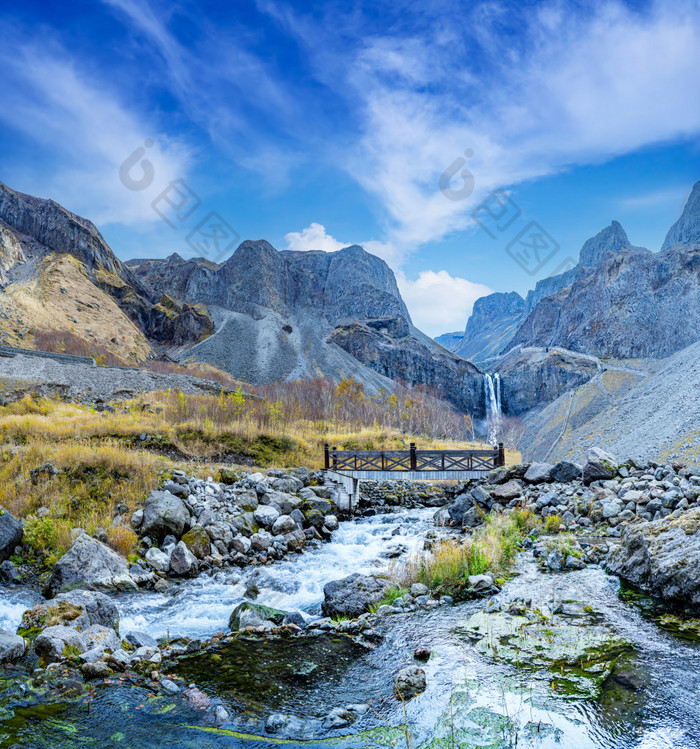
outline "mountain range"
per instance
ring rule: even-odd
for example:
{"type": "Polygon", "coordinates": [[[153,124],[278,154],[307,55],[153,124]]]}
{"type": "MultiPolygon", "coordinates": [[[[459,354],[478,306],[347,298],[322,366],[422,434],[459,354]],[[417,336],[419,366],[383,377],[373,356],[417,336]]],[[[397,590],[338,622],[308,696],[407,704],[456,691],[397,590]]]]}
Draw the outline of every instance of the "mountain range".
{"type": "MultiPolygon", "coordinates": [[[[682,214],[657,253],[632,245],[620,223],[614,221],[581,247],[578,265],[564,273],[538,282],[525,298],[514,292],[491,294],[477,301],[463,333],[447,334],[434,341],[414,326],[389,265],[356,245],[334,252],[280,252],[264,240],[244,241],[224,263],[174,254],[164,259],[119,260],[91,222],[70,212],[57,203],[19,193],[0,183],[0,343],[34,347],[42,334],[70,334],[89,345],[100,344],[129,366],[156,357],[207,362],[252,385],[315,377],[354,378],[372,392],[400,383],[428,388],[477,420],[486,417],[483,371],[501,373],[503,413],[535,422],[533,414],[615,371],[670,356],[698,341],[700,326],[700,182],[695,185],[682,214]]],[[[550,424],[531,435],[533,444],[557,427],[550,424]]]]}
{"type": "Polygon", "coordinates": [[[477,301],[463,334],[451,333],[436,339],[447,347],[481,367],[498,368],[498,357],[517,347],[559,347],[604,358],[664,358],[697,341],[700,322],[700,185],[699,181],[694,186],[681,216],[669,231],[659,252],[632,246],[622,226],[615,220],[581,247],[577,266],[563,274],[541,280],[525,299],[514,292],[492,294],[477,301]]]}

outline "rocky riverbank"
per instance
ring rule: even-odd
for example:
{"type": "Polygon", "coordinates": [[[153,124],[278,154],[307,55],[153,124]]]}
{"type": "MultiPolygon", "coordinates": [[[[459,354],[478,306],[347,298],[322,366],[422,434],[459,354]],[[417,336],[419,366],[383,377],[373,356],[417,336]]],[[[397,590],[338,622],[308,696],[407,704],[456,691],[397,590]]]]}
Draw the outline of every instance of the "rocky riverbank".
{"type": "MultiPolygon", "coordinates": [[[[275,710],[274,689],[301,690],[320,675],[390,648],[401,631],[402,648],[414,655],[384,663],[383,710],[391,712],[391,700],[410,704],[435,687],[438,648],[420,626],[410,634],[405,623],[431,620],[440,632],[463,606],[472,607],[461,630],[483,658],[503,664],[530,659],[532,668],[560,668],[562,652],[582,697],[596,700],[610,682],[647,683],[620,670],[619,662],[631,652],[629,640],[606,634],[601,617],[584,598],[574,605],[558,599],[535,601],[531,590],[510,575],[500,578],[488,571],[470,576],[461,587],[458,605],[444,587],[414,583],[403,587],[395,572],[438,553],[441,545],[475,544],[495,518],[530,519],[516,537],[515,554],[538,563],[527,573],[538,581],[601,575],[603,564],[636,588],[673,604],[696,602],[697,583],[693,563],[700,525],[700,477],[682,466],[623,461],[594,448],[585,464],[528,464],[499,469],[478,480],[426,492],[417,487],[405,502],[387,502],[395,487],[381,487],[360,507],[361,519],[340,519],[321,477],[302,470],[226,474],[217,482],[175,473],[130,516],[117,510],[114,522],[139,531],[139,559],[128,561],[98,539],[77,530],[72,548],[56,562],[44,588],[49,598],[26,611],[16,632],[0,632],[0,655],[6,675],[31,679],[31,695],[38,705],[67,693],[82,701],[94,687],[140,690],[172,707],[173,714],[195,709],[202,725],[234,734],[244,725],[267,736],[292,737],[328,735],[377,724],[371,692],[353,688],[324,701],[311,718],[286,700],[275,710]],[[382,570],[336,576],[328,571],[317,608],[301,610],[258,601],[257,583],[275,586],[275,571],[317,554],[345,528],[372,522],[378,530],[387,525],[376,558],[382,570]],[[206,637],[188,635],[185,629],[153,638],[133,625],[120,625],[119,607],[145,596],[165,596],[177,602],[180,589],[197,591],[231,576],[231,583],[247,586],[243,598],[228,608],[228,628],[206,637]],[[265,671],[265,708],[256,709],[254,719],[238,715],[224,695],[227,683],[235,683],[236,695],[252,688],[238,677],[242,662],[251,674],[265,671]],[[409,551],[386,522],[421,503],[428,518],[434,514],[434,528],[422,530],[409,551]],[[525,650],[545,636],[552,639],[552,654],[525,650]],[[502,631],[515,650],[494,646],[490,633],[502,631]],[[581,625],[591,626],[591,638],[575,646],[581,625]],[[210,673],[224,666],[230,682],[215,680],[210,673]],[[249,657],[261,648],[271,660],[267,665],[249,657]],[[681,563],[686,551],[691,564],[681,563]]],[[[0,546],[5,557],[22,549],[22,525],[6,512],[0,515],[0,546]]],[[[21,588],[24,570],[6,559],[1,570],[8,589],[21,588]]],[[[673,618],[673,626],[686,637],[695,629],[684,619],[673,618]]]]}

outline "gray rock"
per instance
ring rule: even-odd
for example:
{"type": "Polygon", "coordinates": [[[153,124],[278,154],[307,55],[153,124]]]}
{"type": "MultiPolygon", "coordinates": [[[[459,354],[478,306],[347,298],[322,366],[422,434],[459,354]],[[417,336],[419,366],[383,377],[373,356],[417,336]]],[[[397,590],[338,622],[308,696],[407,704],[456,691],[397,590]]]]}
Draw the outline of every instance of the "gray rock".
{"type": "Polygon", "coordinates": [[[339,523],[337,517],[334,515],[326,515],[324,524],[327,529],[332,532],[339,528],[339,523]]]}
{"type": "Polygon", "coordinates": [[[189,525],[190,515],[187,508],[181,499],[166,491],[153,491],[147,499],[143,511],[143,520],[141,526],[141,533],[161,541],[170,533],[179,539],[189,525]]]}
{"type": "Polygon", "coordinates": [[[86,649],[92,649],[97,648],[103,651],[108,650],[112,652],[122,649],[122,644],[116,632],[112,629],[99,624],[94,624],[82,633],[85,643],[86,649]]]}
{"type": "Polygon", "coordinates": [[[49,595],[53,596],[68,588],[80,588],[101,591],[134,590],[138,587],[129,574],[126,560],[104,544],[83,534],[76,539],[71,547],[58,561],[55,565],[47,587],[49,595]]]}
{"type": "Polygon", "coordinates": [[[138,509],[132,514],[131,519],[131,524],[134,529],[137,530],[141,528],[143,521],[144,514],[143,509],[138,509]]]}
{"type": "Polygon", "coordinates": [[[292,532],[296,527],[294,520],[288,515],[280,515],[273,523],[271,531],[273,535],[283,535],[292,532]]]}
{"type": "Polygon", "coordinates": [[[255,533],[250,537],[252,549],[256,551],[267,551],[272,542],[272,536],[267,531],[260,531],[255,533]]]}
{"type": "Polygon", "coordinates": [[[472,575],[468,577],[468,583],[469,587],[474,589],[477,592],[482,592],[490,589],[494,582],[493,576],[488,573],[477,575],[472,575]]]}
{"type": "Polygon", "coordinates": [[[94,625],[101,625],[118,631],[119,619],[119,612],[113,600],[105,594],[93,591],[77,589],[56,595],[53,599],[39,604],[25,613],[21,626],[28,628],[33,627],[42,621],[48,626],[59,625],[81,630],[85,630],[94,625]]]}
{"type": "Polygon", "coordinates": [[[497,486],[493,489],[492,493],[493,499],[501,504],[521,496],[523,492],[523,486],[517,479],[511,479],[505,483],[497,486]]]}
{"type": "Polygon", "coordinates": [[[560,461],[552,467],[551,475],[553,480],[562,483],[568,483],[573,481],[582,479],[582,467],[574,463],[566,461],[560,461]]]}
{"type": "Polygon", "coordinates": [[[425,671],[421,668],[417,666],[410,666],[401,669],[394,679],[394,690],[397,696],[404,699],[408,699],[425,690],[427,685],[425,671]]]}
{"type": "Polygon", "coordinates": [[[269,628],[277,627],[282,625],[288,613],[280,610],[246,601],[245,601],[236,606],[229,619],[229,626],[232,631],[238,631],[250,626],[255,627],[263,626],[269,628]]]}
{"type": "Polygon", "coordinates": [[[11,560],[5,560],[0,565],[0,581],[9,584],[18,584],[22,582],[22,577],[21,575],[11,560]]]}
{"type": "Polygon", "coordinates": [[[424,595],[428,595],[429,590],[427,586],[421,583],[414,583],[410,589],[411,596],[415,597],[424,595]]]}
{"type": "Polygon", "coordinates": [[[601,507],[603,517],[607,519],[616,517],[622,512],[624,505],[618,500],[608,502],[604,502],[601,507]]]}
{"type": "Polygon", "coordinates": [[[97,660],[93,662],[84,663],[81,669],[83,676],[86,680],[103,679],[108,678],[112,675],[112,671],[106,662],[97,660]]]}
{"type": "Polygon", "coordinates": [[[548,463],[536,463],[531,464],[525,473],[524,480],[529,483],[535,484],[544,483],[552,481],[552,472],[553,466],[548,463]]]}
{"type": "Polygon", "coordinates": [[[145,560],[152,569],[162,572],[167,572],[170,567],[170,556],[154,546],[153,548],[149,549],[145,556],[145,560]]]}
{"type": "Polygon", "coordinates": [[[168,694],[173,695],[179,693],[181,690],[177,684],[171,680],[167,678],[160,679],[160,685],[163,690],[168,694]]]}
{"type": "Polygon", "coordinates": [[[267,528],[271,528],[280,515],[280,514],[274,507],[267,505],[260,505],[253,514],[258,525],[267,528]]]}
{"type": "Polygon", "coordinates": [[[198,568],[197,558],[192,553],[184,542],[180,541],[173,550],[170,556],[170,572],[175,575],[184,577],[196,575],[198,568]]]}
{"type": "Polygon", "coordinates": [[[613,478],[617,475],[618,465],[617,459],[609,453],[598,447],[594,447],[589,450],[587,454],[587,460],[583,468],[583,481],[587,485],[597,480],[608,480],[613,478]]]}
{"type": "Polygon", "coordinates": [[[242,554],[246,554],[250,551],[252,543],[250,539],[244,536],[239,534],[232,539],[231,545],[233,549],[237,552],[242,554]]]}
{"type": "Polygon", "coordinates": [[[561,554],[555,550],[550,552],[545,561],[546,566],[553,571],[560,571],[563,566],[563,560],[561,554]]]}
{"type": "Polygon", "coordinates": [[[45,628],[37,637],[34,644],[35,652],[44,660],[49,663],[61,661],[66,656],[68,647],[80,654],[86,650],[86,644],[84,638],[76,629],[63,626],[57,625],[45,628]]]}
{"type": "Polygon", "coordinates": [[[22,637],[0,629],[0,663],[19,660],[24,655],[27,649],[27,641],[22,637]]]}
{"type": "Polygon", "coordinates": [[[640,522],[626,527],[620,545],[608,558],[607,565],[609,571],[618,575],[635,588],[673,604],[691,607],[700,612],[700,576],[696,573],[700,566],[700,509],[692,509],[675,518],[671,516],[650,522],[640,522]]]}
{"type": "Polygon", "coordinates": [[[133,632],[133,631],[126,634],[125,639],[136,648],[147,647],[155,648],[157,644],[156,640],[148,634],[140,632],[133,632]]]}
{"type": "Polygon", "coordinates": [[[357,716],[352,712],[345,708],[335,708],[323,719],[323,729],[335,729],[347,727],[355,721],[357,716]]]}
{"type": "Polygon", "coordinates": [[[7,510],[0,506],[0,561],[8,560],[14,553],[15,547],[20,546],[22,542],[23,534],[22,522],[17,519],[7,510]]]}
{"type": "Polygon", "coordinates": [[[293,531],[285,535],[285,540],[289,551],[301,551],[305,546],[307,541],[306,536],[303,530],[298,528],[293,531]]]}
{"type": "Polygon", "coordinates": [[[329,582],[324,587],[324,601],[322,605],[323,613],[327,616],[342,616],[357,617],[366,612],[370,605],[378,603],[381,599],[385,591],[390,585],[389,580],[375,576],[367,576],[355,573],[345,578],[329,582]]]}

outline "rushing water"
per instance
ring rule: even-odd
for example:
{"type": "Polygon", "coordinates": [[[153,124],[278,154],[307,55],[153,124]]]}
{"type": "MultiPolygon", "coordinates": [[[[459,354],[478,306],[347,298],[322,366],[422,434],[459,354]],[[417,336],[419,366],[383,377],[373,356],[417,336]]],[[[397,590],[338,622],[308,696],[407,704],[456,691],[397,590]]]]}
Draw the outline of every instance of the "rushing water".
{"type": "Polygon", "coordinates": [[[119,597],[121,631],[138,630],[157,637],[166,634],[205,637],[227,628],[230,614],[238,603],[242,601],[249,586],[253,583],[259,591],[255,602],[289,611],[298,610],[310,615],[320,615],[324,584],[356,572],[365,573],[386,571],[392,561],[384,555],[401,546],[410,553],[422,548],[425,532],[432,528],[435,510],[427,508],[342,522],[330,542],[267,566],[223,571],[212,577],[202,577],[175,586],[166,593],[145,592],[119,597]]]}
{"type": "MultiPolygon", "coordinates": [[[[596,566],[563,574],[540,573],[528,553],[518,563],[517,574],[492,601],[472,601],[459,605],[387,617],[378,625],[386,637],[375,650],[364,650],[337,636],[287,642],[239,641],[224,646],[217,652],[194,656],[180,666],[179,673],[226,706],[233,720],[227,731],[201,731],[203,717],[180,701],[170,705],[130,687],[98,689],[88,712],[83,704],[64,706],[38,725],[32,711],[15,714],[10,743],[3,743],[3,722],[0,726],[0,746],[83,746],[82,736],[98,740],[101,746],[178,747],[267,747],[284,743],[264,734],[265,717],[276,711],[294,715],[297,725],[284,746],[322,746],[331,735],[339,747],[407,747],[406,731],[413,748],[530,747],[553,749],[648,749],[700,747],[700,649],[696,643],[675,637],[642,616],[639,608],[620,600],[618,580],[596,566]],[[476,612],[501,608],[523,598],[542,611],[556,611],[560,603],[574,611],[567,623],[576,625],[576,606],[595,616],[596,627],[625,639],[632,648],[621,657],[612,671],[624,677],[620,683],[609,676],[595,695],[560,689],[557,669],[520,667],[482,653],[466,633],[464,623],[476,612]],[[404,706],[392,695],[393,676],[399,668],[413,663],[412,652],[417,645],[429,647],[433,654],[425,666],[428,688],[404,706]],[[360,702],[371,707],[352,727],[335,731],[322,728],[323,717],[334,708],[360,702]],[[639,689],[624,687],[625,678],[639,689]]],[[[382,554],[399,543],[411,550],[422,548],[423,534],[431,527],[432,510],[400,510],[396,514],[343,523],[329,544],[273,565],[183,582],[167,594],[144,593],[116,598],[122,617],[122,633],[134,628],[151,632],[203,636],[226,628],[228,616],[250,583],[255,582],[262,603],[318,615],[324,583],[353,572],[385,569],[391,562],[382,554]]],[[[7,618],[6,603],[18,608],[22,602],[4,597],[0,602],[7,618]]],[[[586,637],[588,619],[582,618],[581,637],[586,637]]],[[[549,642],[537,646],[546,654],[549,642]]],[[[551,626],[556,636],[556,615],[551,626]]]]}

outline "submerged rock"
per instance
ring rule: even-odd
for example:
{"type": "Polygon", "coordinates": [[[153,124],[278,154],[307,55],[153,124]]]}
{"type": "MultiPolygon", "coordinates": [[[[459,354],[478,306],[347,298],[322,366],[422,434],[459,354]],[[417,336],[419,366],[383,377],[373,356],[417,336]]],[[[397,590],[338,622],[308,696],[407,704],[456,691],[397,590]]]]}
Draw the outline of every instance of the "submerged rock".
{"type": "Polygon", "coordinates": [[[398,698],[410,698],[425,690],[427,685],[425,671],[421,668],[417,666],[409,666],[400,670],[394,680],[394,689],[398,698]]]}
{"type": "Polygon", "coordinates": [[[47,587],[49,595],[53,596],[68,588],[80,588],[101,591],[134,590],[138,587],[129,574],[127,561],[113,550],[83,533],[75,541],[72,546],[56,563],[47,587]]]}
{"type": "Polygon", "coordinates": [[[607,568],[634,587],[660,599],[682,606],[690,606],[700,611],[700,525],[700,509],[693,509],[677,517],[671,516],[651,522],[644,522],[628,526],[624,532],[620,546],[609,556],[607,568]]]}
{"type": "Polygon", "coordinates": [[[342,616],[357,617],[368,611],[370,605],[378,603],[390,585],[389,580],[376,576],[367,576],[355,573],[345,578],[327,583],[324,587],[323,613],[327,616],[342,616]]]}

